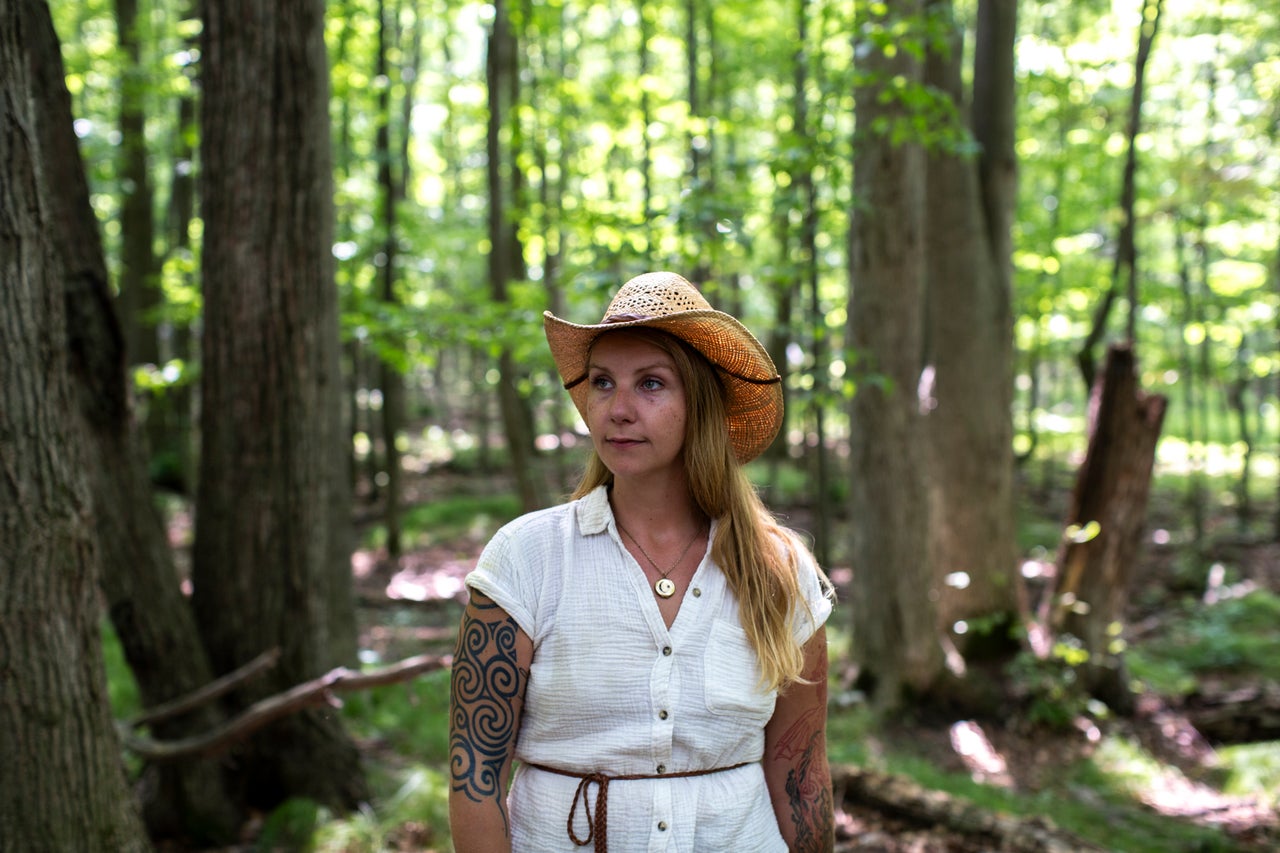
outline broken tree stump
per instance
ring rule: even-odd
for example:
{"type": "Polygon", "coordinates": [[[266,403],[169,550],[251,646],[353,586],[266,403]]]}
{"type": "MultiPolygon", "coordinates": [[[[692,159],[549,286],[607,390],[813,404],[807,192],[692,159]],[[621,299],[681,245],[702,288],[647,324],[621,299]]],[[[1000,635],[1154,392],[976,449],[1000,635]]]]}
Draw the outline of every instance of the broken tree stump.
{"type": "Polygon", "coordinates": [[[1057,558],[1057,585],[1052,602],[1050,623],[1055,635],[1069,634],[1078,639],[1089,657],[1081,669],[1085,689],[1123,715],[1132,713],[1132,699],[1118,642],[1134,564],[1140,549],[1156,449],[1167,404],[1165,396],[1146,393],[1139,387],[1134,352],[1129,344],[1114,344],[1108,348],[1104,371],[1091,392],[1087,451],[1076,480],[1066,521],[1067,529],[1081,534],[1064,536],[1057,558]]]}

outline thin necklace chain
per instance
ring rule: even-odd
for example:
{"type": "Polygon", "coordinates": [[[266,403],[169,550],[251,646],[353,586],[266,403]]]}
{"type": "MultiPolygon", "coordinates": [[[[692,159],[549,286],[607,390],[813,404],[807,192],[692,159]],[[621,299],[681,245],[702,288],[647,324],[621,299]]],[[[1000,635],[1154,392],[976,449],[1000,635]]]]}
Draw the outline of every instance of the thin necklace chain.
{"type": "Polygon", "coordinates": [[[666,579],[682,562],[695,542],[699,539],[702,533],[701,526],[696,530],[694,537],[690,540],[674,563],[664,572],[636,538],[618,521],[618,527],[640,550],[643,555],[651,564],[662,580],[666,579]]]}

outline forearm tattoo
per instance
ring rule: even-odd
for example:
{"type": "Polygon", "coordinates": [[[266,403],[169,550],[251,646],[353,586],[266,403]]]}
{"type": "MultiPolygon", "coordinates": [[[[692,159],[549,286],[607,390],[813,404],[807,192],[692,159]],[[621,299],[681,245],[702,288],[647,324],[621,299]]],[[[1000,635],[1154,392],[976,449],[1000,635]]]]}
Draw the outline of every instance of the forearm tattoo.
{"type": "Polygon", "coordinates": [[[808,713],[795,722],[783,737],[777,757],[786,758],[800,757],[787,772],[786,794],[791,807],[791,820],[796,826],[795,844],[791,849],[798,853],[823,853],[831,850],[835,823],[831,790],[831,775],[824,760],[822,730],[814,726],[814,717],[822,715],[822,711],[816,710],[808,713]],[[801,736],[808,732],[808,738],[801,743],[801,736]]]}
{"type": "Polygon", "coordinates": [[[452,790],[478,803],[491,799],[498,805],[508,835],[507,817],[504,799],[505,776],[518,726],[518,710],[527,673],[518,668],[516,649],[517,627],[513,619],[490,600],[474,595],[471,608],[461,624],[452,670],[450,763],[452,790]]]}

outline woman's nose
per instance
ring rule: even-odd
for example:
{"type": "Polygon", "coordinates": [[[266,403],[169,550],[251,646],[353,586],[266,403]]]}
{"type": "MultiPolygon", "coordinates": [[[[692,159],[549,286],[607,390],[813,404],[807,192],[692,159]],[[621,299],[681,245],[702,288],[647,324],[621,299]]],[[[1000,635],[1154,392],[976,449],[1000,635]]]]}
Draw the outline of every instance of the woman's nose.
{"type": "Polygon", "coordinates": [[[635,409],[633,395],[628,391],[618,388],[611,396],[609,404],[609,415],[612,420],[626,422],[634,419],[635,409]]]}

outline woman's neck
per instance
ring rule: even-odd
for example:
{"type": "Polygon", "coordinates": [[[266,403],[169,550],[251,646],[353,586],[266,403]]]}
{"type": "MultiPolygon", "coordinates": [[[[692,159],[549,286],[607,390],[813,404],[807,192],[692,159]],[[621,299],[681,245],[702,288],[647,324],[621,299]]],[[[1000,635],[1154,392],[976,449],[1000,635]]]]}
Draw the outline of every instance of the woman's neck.
{"type": "Polygon", "coordinates": [[[696,505],[685,481],[640,482],[632,480],[615,481],[610,490],[610,501],[615,518],[623,527],[638,534],[643,529],[646,542],[663,541],[669,538],[683,540],[705,525],[705,517],[696,505]]]}

